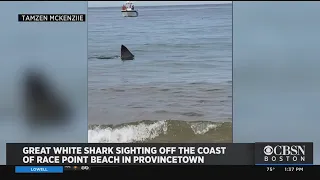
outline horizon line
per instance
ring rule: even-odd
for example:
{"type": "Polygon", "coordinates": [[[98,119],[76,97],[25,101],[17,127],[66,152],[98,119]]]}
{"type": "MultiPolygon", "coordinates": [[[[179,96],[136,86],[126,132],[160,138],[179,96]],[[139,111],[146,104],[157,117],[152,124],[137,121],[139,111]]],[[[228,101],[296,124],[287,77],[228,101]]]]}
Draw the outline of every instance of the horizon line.
{"type": "MultiPolygon", "coordinates": [[[[231,2],[223,2],[219,3],[207,4],[181,4],[183,5],[174,4],[160,5],[162,4],[156,5],[148,5],[136,6],[139,7],[150,7],[165,6],[189,6],[204,5],[215,5],[228,4],[232,4],[232,0],[231,2]]],[[[120,7],[118,6],[113,5],[111,6],[89,6],[88,4],[88,8],[107,8],[120,7]]]]}

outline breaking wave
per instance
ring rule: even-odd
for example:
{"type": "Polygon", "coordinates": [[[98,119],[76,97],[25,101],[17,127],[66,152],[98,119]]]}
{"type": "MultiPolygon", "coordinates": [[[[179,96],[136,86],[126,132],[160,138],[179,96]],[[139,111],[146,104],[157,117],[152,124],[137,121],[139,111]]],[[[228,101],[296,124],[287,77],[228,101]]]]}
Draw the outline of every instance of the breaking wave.
{"type": "Polygon", "coordinates": [[[151,142],[220,142],[232,142],[232,122],[221,122],[199,121],[191,121],[165,120],[157,121],[145,120],[136,122],[120,124],[121,125],[89,125],[88,136],[88,143],[128,143],[151,142]]]}

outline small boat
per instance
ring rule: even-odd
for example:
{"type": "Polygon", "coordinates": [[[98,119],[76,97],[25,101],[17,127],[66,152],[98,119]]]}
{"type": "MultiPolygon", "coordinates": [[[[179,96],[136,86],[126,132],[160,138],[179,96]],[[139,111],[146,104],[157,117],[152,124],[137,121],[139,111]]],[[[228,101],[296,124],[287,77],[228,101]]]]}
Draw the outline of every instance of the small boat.
{"type": "Polygon", "coordinates": [[[127,1],[122,7],[122,10],[121,11],[123,16],[126,17],[136,17],[138,16],[138,12],[139,11],[135,10],[135,8],[132,2],[131,1],[127,1]]]}

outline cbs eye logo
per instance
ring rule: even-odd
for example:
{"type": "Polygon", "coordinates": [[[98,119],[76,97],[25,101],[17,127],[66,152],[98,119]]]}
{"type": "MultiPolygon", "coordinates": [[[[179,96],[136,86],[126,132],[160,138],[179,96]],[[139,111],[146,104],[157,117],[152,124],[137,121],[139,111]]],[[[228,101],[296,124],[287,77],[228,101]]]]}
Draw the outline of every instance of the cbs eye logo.
{"type": "Polygon", "coordinates": [[[264,154],[268,156],[273,154],[273,147],[269,145],[267,145],[266,147],[265,145],[263,152],[264,150],[264,154]]]}
{"type": "Polygon", "coordinates": [[[81,170],[89,170],[89,166],[81,166],[81,170]]]}

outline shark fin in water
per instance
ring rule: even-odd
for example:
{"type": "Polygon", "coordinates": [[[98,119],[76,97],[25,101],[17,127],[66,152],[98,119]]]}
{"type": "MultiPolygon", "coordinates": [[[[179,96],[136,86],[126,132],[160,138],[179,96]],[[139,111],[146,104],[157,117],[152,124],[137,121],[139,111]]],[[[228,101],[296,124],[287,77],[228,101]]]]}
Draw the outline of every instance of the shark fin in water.
{"type": "Polygon", "coordinates": [[[60,121],[64,120],[68,113],[69,109],[68,107],[57,94],[51,91],[52,90],[49,84],[48,85],[49,80],[44,77],[44,74],[38,71],[34,71],[30,70],[25,76],[25,99],[27,111],[27,118],[36,124],[42,124],[51,120],[56,124],[58,119],[60,121]]]}
{"type": "Polygon", "coordinates": [[[133,60],[134,59],[134,55],[128,50],[128,48],[123,45],[121,45],[121,60],[133,60]]]}

